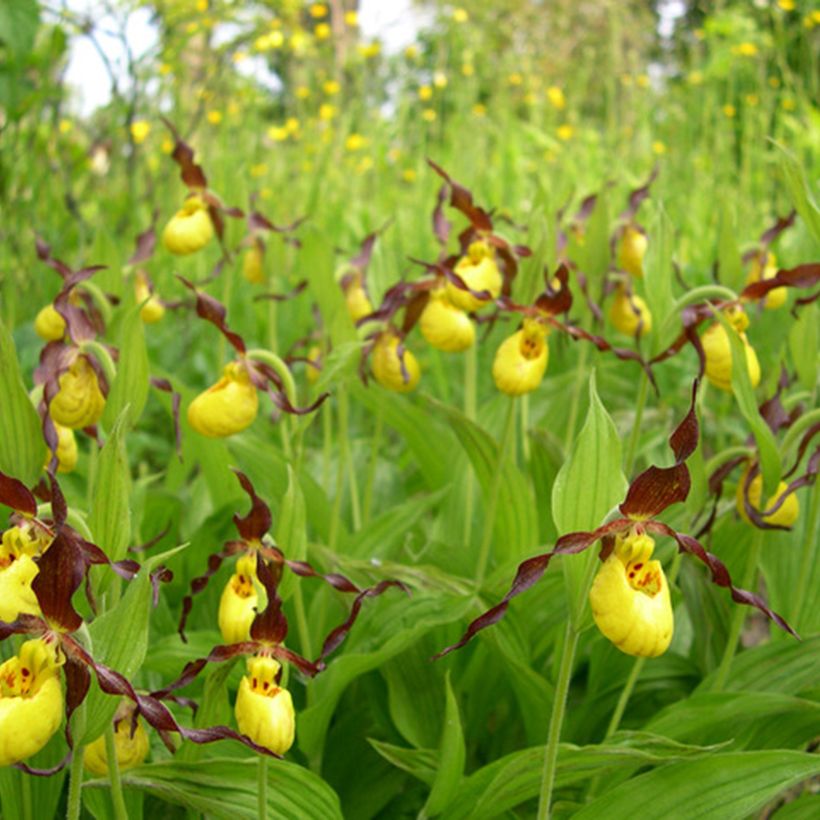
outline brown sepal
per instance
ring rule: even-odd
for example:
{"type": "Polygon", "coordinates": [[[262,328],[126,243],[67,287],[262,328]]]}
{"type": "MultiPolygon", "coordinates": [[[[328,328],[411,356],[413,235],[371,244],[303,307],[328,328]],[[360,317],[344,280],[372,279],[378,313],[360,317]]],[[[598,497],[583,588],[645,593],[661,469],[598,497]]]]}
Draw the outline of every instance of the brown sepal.
{"type": "Polygon", "coordinates": [[[14,510],[29,516],[35,516],[37,509],[37,502],[35,497],[22,482],[0,471],[0,502],[14,510]]]}
{"type": "Polygon", "coordinates": [[[185,278],[178,275],[177,278],[196,295],[196,311],[198,316],[215,325],[239,354],[246,353],[246,344],[240,335],[230,330],[226,323],[227,309],[221,302],[204,292],[197,289],[195,285],[185,278]]]}
{"type": "Polygon", "coordinates": [[[247,541],[260,540],[269,530],[272,524],[272,519],[270,508],[257,494],[249,478],[239,470],[233,469],[242,488],[250,498],[251,504],[251,509],[244,517],[234,513],[233,521],[242,538],[247,541]]]}
{"type": "Polygon", "coordinates": [[[202,168],[194,160],[194,150],[182,140],[173,124],[162,116],[162,121],[171,132],[175,142],[171,157],[180,167],[182,180],[189,189],[202,190],[207,188],[207,178],[202,168]]]}

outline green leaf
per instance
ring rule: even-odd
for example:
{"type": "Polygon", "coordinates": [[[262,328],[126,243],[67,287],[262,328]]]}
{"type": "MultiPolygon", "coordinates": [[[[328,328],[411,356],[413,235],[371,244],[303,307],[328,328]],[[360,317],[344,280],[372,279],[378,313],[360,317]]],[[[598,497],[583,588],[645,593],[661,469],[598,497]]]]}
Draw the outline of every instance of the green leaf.
{"type": "MultiPolygon", "coordinates": [[[[92,644],[89,650],[96,661],[114,669],[130,680],[141,667],[147,650],[149,618],[152,601],[151,571],[184,547],[179,547],[146,560],[138,575],[130,582],[124,595],[117,605],[97,618],[89,625],[88,630],[92,644]]],[[[75,736],[75,744],[83,744],[94,740],[102,734],[114,715],[119,703],[118,698],[103,693],[92,674],[92,683],[86,701],[86,718],[84,730],[75,736]]]]}
{"type": "Polygon", "coordinates": [[[574,816],[575,820],[588,820],[605,817],[609,820],[633,820],[637,806],[652,806],[653,817],[678,817],[683,806],[688,817],[720,816],[721,820],[742,820],[753,814],[780,793],[800,782],[820,773],[820,756],[793,751],[778,750],[718,754],[706,759],[681,762],[648,772],[621,784],[586,806],[574,816]]]}
{"type": "Polygon", "coordinates": [[[453,799],[463,776],[466,752],[458,705],[451,687],[449,671],[445,679],[445,714],[435,778],[430,794],[423,810],[428,816],[435,816],[445,809],[453,799]]]}
{"type": "MultiPolygon", "coordinates": [[[[508,456],[505,460],[502,477],[499,485],[494,530],[494,554],[499,563],[522,558],[538,543],[538,523],[532,491],[527,479],[508,456]]],[[[437,413],[446,418],[470,461],[480,484],[486,506],[489,502],[499,462],[499,446],[489,433],[454,407],[430,400],[437,413]]],[[[441,448],[436,451],[440,461],[441,448]]]]}
{"type": "Polygon", "coordinates": [[[759,412],[754,393],[749,376],[746,358],[745,344],[738,334],[719,310],[714,313],[726,332],[732,349],[732,388],[740,410],[747,422],[755,439],[758,449],[763,480],[763,497],[768,498],[774,494],[781,476],[782,468],[777,444],[773,433],[759,412]]]}
{"type": "Polygon", "coordinates": [[[378,623],[371,616],[365,625],[357,624],[358,635],[367,635],[367,648],[362,648],[360,643],[329,663],[327,670],[308,684],[310,707],[299,715],[298,743],[313,765],[319,765],[326,733],[337,704],[346,687],[359,676],[380,666],[403,651],[436,626],[453,622],[462,617],[474,606],[470,598],[447,601],[442,601],[441,595],[415,593],[410,601],[405,598],[391,602],[380,602],[378,623]]]}
{"type": "Polygon", "coordinates": [[[144,332],[144,327],[140,314],[140,305],[128,309],[123,320],[119,341],[120,356],[117,367],[117,373],[106,401],[103,422],[108,429],[121,414],[126,407],[130,405],[128,420],[130,426],[135,426],[140,418],[147,400],[149,385],[149,364],[144,332]]]}
{"type": "MultiPolygon", "coordinates": [[[[590,531],[599,526],[610,511],[625,498],[627,483],[621,468],[621,441],[614,423],[597,395],[595,375],[593,370],[589,383],[590,404],[585,422],[573,446],[571,454],[557,475],[552,492],[552,513],[559,536],[576,531],[590,531]]],[[[580,623],[586,608],[584,582],[590,562],[594,560],[594,552],[587,555],[564,557],[563,562],[570,593],[571,616],[574,623],[580,623]]]]}
{"type": "Polygon", "coordinates": [[[124,558],[131,535],[131,514],[129,501],[131,485],[129,467],[124,443],[125,431],[129,410],[126,405],[119,415],[101,452],[97,471],[95,475],[91,506],[88,522],[96,543],[113,562],[124,558]]]}
{"type": "Polygon", "coordinates": [[[42,471],[47,455],[47,449],[42,435],[39,417],[26,391],[20,370],[13,338],[0,320],[0,395],[2,399],[2,411],[0,415],[0,471],[18,479],[28,486],[33,486],[42,471]]]}
{"type": "Polygon", "coordinates": [[[807,391],[813,391],[817,377],[816,366],[818,355],[818,326],[820,322],[817,303],[813,303],[803,307],[792,326],[789,335],[789,347],[796,371],[802,388],[807,391]]]}
{"type": "MultiPolygon", "coordinates": [[[[277,543],[289,559],[303,561],[307,556],[307,528],[305,501],[299,482],[293,469],[288,464],[288,488],[281,505],[279,513],[279,519],[276,535],[277,543]]],[[[293,592],[293,587],[296,582],[296,576],[291,572],[285,572],[280,588],[280,594],[283,600],[287,600],[293,592]]]]}
{"type": "Polygon", "coordinates": [[[741,254],[737,242],[737,229],[735,212],[730,198],[723,198],[721,202],[717,256],[718,260],[720,281],[725,286],[739,291],[743,284],[743,270],[741,254]]]}
{"type": "Polygon", "coordinates": [[[430,749],[409,749],[373,739],[368,737],[368,742],[382,757],[396,767],[405,771],[430,787],[434,782],[438,765],[438,751],[430,749]]]}
{"type": "Polygon", "coordinates": [[[820,794],[815,794],[805,793],[796,799],[787,803],[776,811],[774,816],[776,820],[815,820],[820,814],[820,794]]]}
{"type": "MultiPolygon", "coordinates": [[[[178,760],[148,764],[125,772],[121,778],[125,789],[137,789],[168,802],[211,817],[232,820],[243,818],[254,820],[258,817],[257,790],[258,759],[209,758],[195,763],[184,763],[178,760]]],[[[333,820],[342,818],[338,797],[326,782],[304,767],[282,760],[268,761],[267,813],[269,817],[286,818],[319,818],[333,820]]],[[[94,780],[84,784],[84,788],[108,788],[108,780],[94,780]]]]}
{"type": "MultiPolygon", "coordinates": [[[[649,232],[651,239],[648,246],[645,269],[646,296],[652,314],[655,319],[655,328],[666,328],[666,318],[672,313],[674,303],[672,286],[673,280],[673,251],[674,227],[661,203],[657,203],[656,209],[649,232]]],[[[672,326],[664,338],[658,333],[653,334],[653,352],[657,352],[669,346],[677,333],[677,328],[672,326]]]]}
{"type": "Polygon", "coordinates": [[[782,153],[781,160],[781,170],[793,204],[801,217],[816,240],[820,242],[820,210],[815,202],[804,171],[796,158],[783,146],[775,142],[782,153]]]}
{"type": "Polygon", "coordinates": [[[581,270],[593,281],[599,279],[605,275],[609,268],[611,257],[610,235],[611,219],[608,194],[604,189],[598,196],[584,238],[584,243],[579,250],[580,256],[579,265],[581,270]]]}
{"type": "Polygon", "coordinates": [[[0,6],[0,42],[13,55],[18,57],[31,51],[39,23],[39,6],[36,0],[13,0],[0,6]]]}

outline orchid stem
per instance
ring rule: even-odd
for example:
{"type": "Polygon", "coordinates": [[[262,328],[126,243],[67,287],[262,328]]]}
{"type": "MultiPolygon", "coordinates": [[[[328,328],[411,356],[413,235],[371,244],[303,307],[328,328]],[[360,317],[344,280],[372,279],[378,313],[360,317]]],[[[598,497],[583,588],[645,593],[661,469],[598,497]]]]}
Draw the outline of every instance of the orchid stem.
{"type": "Polygon", "coordinates": [[[258,786],[257,790],[258,804],[258,816],[259,820],[266,820],[267,816],[267,769],[268,759],[267,755],[260,755],[258,759],[258,786]]]}
{"type": "Polygon", "coordinates": [[[362,518],[363,524],[367,524],[370,518],[372,507],[376,472],[378,464],[378,458],[384,424],[382,405],[380,404],[377,410],[376,421],[371,444],[371,451],[364,492],[363,509],[362,518]]]}
{"type": "Polygon", "coordinates": [[[349,396],[346,388],[339,388],[339,442],[340,454],[347,473],[349,485],[352,524],[354,532],[359,530],[361,526],[361,512],[358,485],[356,479],[355,467],[352,459],[350,447],[349,416],[349,396]]]}
{"type": "MultiPolygon", "coordinates": [[[[464,386],[464,414],[471,421],[476,421],[476,394],[477,372],[477,354],[476,345],[472,345],[465,353],[464,386]]],[[[472,469],[468,469],[466,477],[465,504],[464,535],[463,541],[465,545],[469,545],[471,536],[473,512],[474,476],[472,469]]]]}
{"type": "Polygon", "coordinates": [[[484,523],[483,537],[480,548],[476,572],[476,587],[480,590],[485,577],[493,536],[499,492],[503,478],[504,468],[514,429],[516,400],[512,397],[509,401],[498,453],[498,457],[495,472],[492,478],[484,523]]]}
{"type": "MultiPolygon", "coordinates": [[[[711,691],[716,692],[722,691],[726,683],[735,653],[747,612],[745,605],[736,605],[733,610],[727,642],[711,691]]],[[[747,558],[747,563],[741,583],[742,588],[751,591],[756,579],[759,560],[762,548],[764,531],[756,527],[747,558]]]]}
{"type": "Polygon", "coordinates": [[[579,411],[580,397],[582,388],[586,383],[585,372],[589,349],[587,345],[583,345],[580,351],[576,373],[576,379],[573,389],[565,437],[565,442],[568,453],[574,439],[574,434],[579,411]]]}
{"type": "Polygon", "coordinates": [[[118,820],[128,820],[128,814],[125,804],[123,795],[115,742],[115,731],[113,721],[108,724],[105,733],[105,742],[106,758],[114,816],[118,820]]]}
{"type": "Polygon", "coordinates": [[[83,776],[83,758],[84,746],[78,745],[73,748],[73,754],[69,772],[69,784],[66,816],[67,820],[79,820],[81,811],[81,791],[83,776]]]}
{"type": "Polygon", "coordinates": [[[625,473],[628,477],[631,473],[641,430],[642,419],[648,394],[649,380],[646,374],[642,372],[640,379],[638,394],[636,401],[636,407],[635,416],[627,447],[625,459],[625,473]]]}
{"type": "Polygon", "coordinates": [[[565,711],[575,654],[580,634],[568,619],[564,638],[562,654],[558,677],[556,684],[547,742],[545,751],[538,810],[537,815],[538,820],[549,820],[551,812],[552,793],[556,774],[559,742],[565,711]]]}
{"type": "MultiPolygon", "coordinates": [[[[277,374],[281,378],[285,394],[294,408],[297,404],[297,394],[295,382],[292,374],[286,363],[276,354],[264,349],[254,349],[246,352],[247,358],[254,359],[269,365],[277,374]]],[[[281,427],[283,450],[285,457],[289,462],[293,462],[293,452],[290,440],[291,436],[296,437],[296,425],[294,420],[290,419],[287,423],[283,423],[281,427]]]]}

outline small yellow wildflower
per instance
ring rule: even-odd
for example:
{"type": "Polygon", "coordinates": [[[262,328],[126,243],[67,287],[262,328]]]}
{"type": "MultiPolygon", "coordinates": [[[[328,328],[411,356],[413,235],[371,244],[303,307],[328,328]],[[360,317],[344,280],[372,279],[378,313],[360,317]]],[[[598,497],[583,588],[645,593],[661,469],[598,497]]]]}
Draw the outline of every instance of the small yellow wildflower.
{"type": "Polygon", "coordinates": [[[563,141],[567,141],[571,140],[574,135],[574,129],[572,125],[568,124],[563,124],[556,129],[556,133],[559,139],[563,141]]]}
{"type": "Polygon", "coordinates": [[[463,63],[461,67],[461,71],[462,75],[466,77],[472,77],[475,73],[475,68],[473,64],[469,63],[463,63]]]}
{"type": "Polygon", "coordinates": [[[734,118],[736,115],[736,109],[734,105],[730,104],[725,104],[722,108],[723,114],[728,118],[734,118]]]}
{"type": "Polygon", "coordinates": [[[174,142],[170,137],[165,137],[162,142],[160,147],[163,153],[170,154],[174,149],[174,142]]]}
{"type": "Polygon", "coordinates": [[[421,101],[428,101],[432,98],[433,94],[433,88],[429,85],[421,85],[418,90],[418,96],[421,101]]]}
{"type": "Polygon", "coordinates": [[[330,25],[326,23],[322,22],[317,25],[314,30],[314,34],[317,40],[324,40],[329,39],[332,33],[330,25]]]}
{"type": "Polygon", "coordinates": [[[354,152],[360,150],[367,145],[367,140],[363,135],[356,133],[352,133],[345,139],[345,147],[347,151],[354,152]]]}
{"type": "Polygon", "coordinates": [[[304,100],[310,97],[310,89],[306,86],[298,86],[295,90],[295,95],[297,99],[304,100]]]}
{"type": "Polygon", "coordinates": [[[339,82],[335,80],[327,80],[322,84],[322,89],[325,94],[329,96],[333,96],[339,93],[341,89],[341,86],[339,82]]]}
{"type": "Polygon", "coordinates": [[[652,144],[652,151],[657,155],[662,155],[666,153],[667,147],[664,142],[659,140],[655,140],[652,144]]]}
{"type": "Polygon", "coordinates": [[[165,76],[169,75],[173,70],[172,65],[166,62],[162,62],[159,67],[159,71],[160,75],[165,76]]]}
{"type": "Polygon", "coordinates": [[[290,134],[285,126],[272,126],[266,130],[267,136],[272,140],[276,142],[281,142],[286,140],[290,134]]]}
{"type": "Polygon", "coordinates": [[[135,144],[141,144],[146,140],[151,130],[151,126],[149,122],[142,120],[131,122],[130,131],[133,140],[135,144]]]}
{"type": "Polygon", "coordinates": [[[366,59],[371,59],[377,57],[381,51],[381,46],[378,41],[374,41],[368,44],[361,44],[356,48],[359,54],[366,59]]]}
{"type": "Polygon", "coordinates": [[[521,86],[523,83],[523,77],[519,72],[514,72],[509,74],[507,80],[509,85],[514,86],[521,86]]]}
{"type": "Polygon", "coordinates": [[[243,62],[248,58],[247,52],[241,51],[236,51],[232,56],[232,61],[236,64],[243,62]]]}
{"type": "Polygon", "coordinates": [[[744,42],[736,46],[732,47],[732,53],[738,56],[753,57],[757,55],[758,49],[754,43],[748,42],[744,42]]]}
{"type": "Polygon", "coordinates": [[[788,12],[795,10],[796,6],[795,0],[778,0],[777,4],[781,10],[788,12]]]}
{"type": "Polygon", "coordinates": [[[405,168],[402,172],[402,180],[408,183],[412,183],[416,180],[417,176],[417,172],[412,168],[405,168]]]}
{"type": "Polygon", "coordinates": [[[469,19],[469,14],[464,8],[458,7],[453,10],[452,14],[452,18],[454,22],[462,24],[467,22],[469,19]]]}
{"type": "Polygon", "coordinates": [[[549,86],[546,90],[547,101],[557,110],[563,110],[567,104],[563,90],[557,86],[549,86]]]}
{"type": "Polygon", "coordinates": [[[785,97],[782,102],[782,106],[785,111],[792,111],[796,110],[796,103],[794,99],[789,97],[785,97]]]}
{"type": "Polygon", "coordinates": [[[358,13],[354,10],[349,10],[344,13],[344,21],[347,26],[352,27],[356,27],[358,24],[358,13]]]}
{"type": "Polygon", "coordinates": [[[649,87],[650,83],[650,77],[646,74],[639,74],[636,78],[636,85],[640,88],[644,89],[649,87]]]}
{"type": "Polygon", "coordinates": [[[446,87],[448,83],[447,77],[445,73],[441,71],[436,71],[433,76],[433,85],[438,89],[442,89],[446,87]]]}
{"type": "Polygon", "coordinates": [[[294,117],[289,117],[286,121],[284,126],[288,133],[295,136],[298,132],[300,127],[300,123],[298,119],[294,117]]]}
{"type": "Polygon", "coordinates": [[[221,111],[217,110],[211,110],[207,112],[207,119],[210,124],[215,125],[219,125],[223,119],[223,115],[221,111]]]}
{"type": "Polygon", "coordinates": [[[319,108],[319,112],[318,112],[320,120],[325,121],[330,121],[335,117],[336,113],[336,108],[332,105],[327,103],[323,103],[319,108]]]}
{"type": "Polygon", "coordinates": [[[436,111],[430,108],[426,108],[422,113],[422,117],[426,122],[431,123],[435,121],[437,117],[436,111]]]}
{"type": "Polygon", "coordinates": [[[71,132],[73,128],[73,122],[68,119],[61,119],[58,124],[59,133],[65,135],[71,132]]]}
{"type": "Polygon", "coordinates": [[[771,88],[776,89],[780,87],[781,83],[778,77],[773,76],[768,78],[768,83],[771,88]]]}
{"type": "Polygon", "coordinates": [[[703,73],[697,70],[690,72],[687,76],[687,80],[689,84],[695,86],[703,84],[704,78],[703,73]]]}
{"type": "Polygon", "coordinates": [[[413,45],[410,45],[405,48],[404,55],[409,60],[415,60],[419,55],[419,50],[417,46],[413,45]]]}
{"type": "Polygon", "coordinates": [[[309,8],[309,12],[311,17],[315,19],[322,19],[328,15],[328,8],[325,4],[321,3],[313,3],[309,8]]]}
{"type": "Polygon", "coordinates": [[[480,103],[475,103],[472,108],[472,112],[474,116],[481,118],[485,117],[487,113],[487,109],[485,105],[480,103]]]}

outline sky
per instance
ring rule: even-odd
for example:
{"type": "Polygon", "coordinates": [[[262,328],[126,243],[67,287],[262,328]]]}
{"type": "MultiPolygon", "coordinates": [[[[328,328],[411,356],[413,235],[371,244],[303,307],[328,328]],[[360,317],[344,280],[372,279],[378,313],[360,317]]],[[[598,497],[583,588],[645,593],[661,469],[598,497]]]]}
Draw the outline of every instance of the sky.
{"type": "MultiPolygon", "coordinates": [[[[73,91],[70,107],[77,115],[86,116],[111,99],[111,84],[103,59],[87,37],[73,37],[69,52],[66,81],[73,91]]],[[[395,53],[414,41],[424,20],[411,6],[411,0],[360,0],[359,25],[365,39],[379,37],[387,53],[395,53]]],[[[98,33],[97,42],[111,64],[121,90],[126,90],[128,82],[123,44],[112,34],[116,29],[114,21],[104,13],[98,0],[67,0],[66,6],[73,12],[95,20],[98,33]]],[[[149,9],[138,9],[129,16],[126,33],[130,48],[137,59],[157,46],[157,32],[152,25],[149,9]]],[[[242,70],[256,75],[263,84],[270,87],[276,87],[276,78],[268,72],[263,59],[248,60],[241,64],[242,70]]]]}

